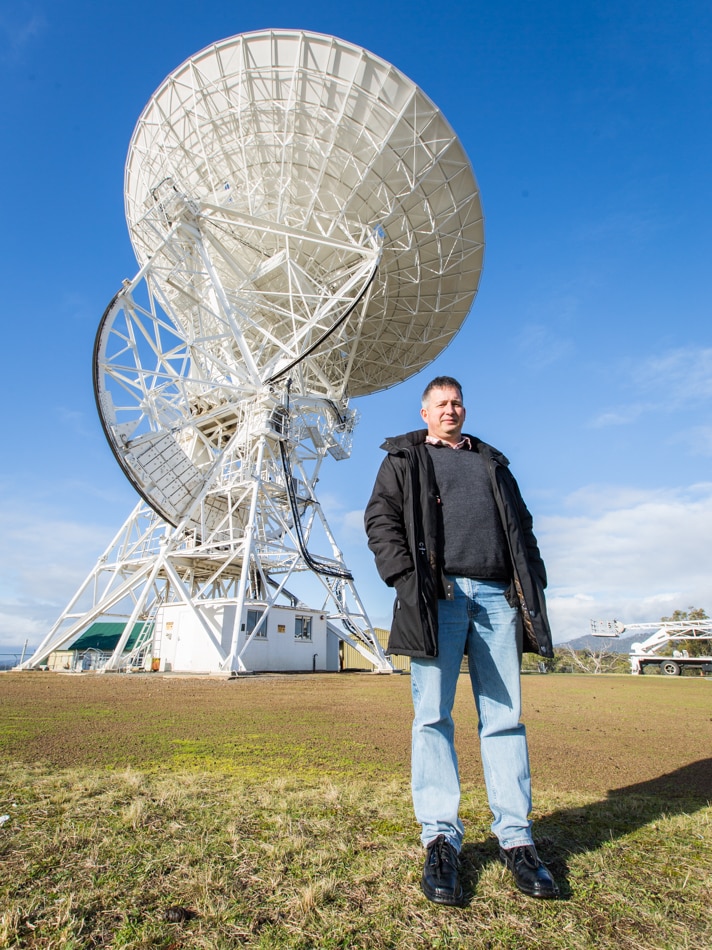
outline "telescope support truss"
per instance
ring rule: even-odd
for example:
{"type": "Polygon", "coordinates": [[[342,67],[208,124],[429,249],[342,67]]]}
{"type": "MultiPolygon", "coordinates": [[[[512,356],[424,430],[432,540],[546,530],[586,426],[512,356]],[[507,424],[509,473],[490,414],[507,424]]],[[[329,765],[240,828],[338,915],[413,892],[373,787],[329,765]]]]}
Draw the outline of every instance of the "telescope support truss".
{"type": "MultiPolygon", "coordinates": [[[[281,603],[309,609],[288,585],[307,570],[322,584],[322,607],[330,632],[351,646],[380,672],[392,672],[392,667],[379,642],[319,504],[311,493],[316,474],[308,482],[286,473],[281,485],[273,478],[281,441],[265,434],[256,441],[254,465],[240,482],[233,481],[228,497],[238,505],[249,499],[245,529],[238,535],[232,531],[235,512],[226,515],[203,540],[194,528],[188,528],[189,518],[173,528],[143,502],[139,502],[33,656],[23,664],[23,668],[38,667],[51,652],[65,649],[97,620],[121,620],[124,629],[112,654],[101,667],[104,671],[146,668],[161,657],[162,608],[174,604],[184,604],[195,618],[198,635],[208,652],[220,655],[220,673],[231,674],[249,672],[244,656],[259,627],[245,634],[237,623],[228,649],[223,643],[213,608],[228,603],[235,606],[236,617],[242,617],[244,606],[260,605],[265,623],[270,610],[281,603]],[[330,542],[330,555],[316,558],[306,548],[318,531],[330,542]],[[130,650],[126,647],[137,626],[141,629],[130,650]],[[293,512],[295,505],[300,518],[295,522],[293,512]]],[[[210,488],[195,506],[209,508],[210,488]]]]}

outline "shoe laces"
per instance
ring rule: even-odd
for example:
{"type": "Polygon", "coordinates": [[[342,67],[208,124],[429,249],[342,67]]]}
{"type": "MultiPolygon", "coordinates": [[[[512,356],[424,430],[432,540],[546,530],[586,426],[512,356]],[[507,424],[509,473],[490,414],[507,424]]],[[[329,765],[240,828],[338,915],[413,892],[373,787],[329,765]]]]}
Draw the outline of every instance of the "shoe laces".
{"type": "Polygon", "coordinates": [[[521,860],[529,866],[534,869],[538,867],[540,863],[536,850],[530,846],[520,846],[515,849],[513,857],[513,864],[521,860]]]}
{"type": "Polygon", "coordinates": [[[430,846],[429,863],[437,868],[440,872],[445,865],[454,868],[456,864],[456,853],[453,846],[444,835],[439,835],[430,846]]]}

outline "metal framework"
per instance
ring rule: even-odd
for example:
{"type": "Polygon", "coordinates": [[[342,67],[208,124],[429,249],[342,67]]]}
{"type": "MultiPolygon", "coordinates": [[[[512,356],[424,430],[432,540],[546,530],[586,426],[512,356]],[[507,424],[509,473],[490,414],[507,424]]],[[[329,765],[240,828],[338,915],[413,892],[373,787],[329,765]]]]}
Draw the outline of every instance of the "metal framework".
{"type": "Polygon", "coordinates": [[[383,671],[390,669],[314,492],[325,456],[347,459],[356,418],[348,399],[394,385],[423,368],[453,339],[474,300],[482,265],[483,225],[477,188],[468,158],[440,111],[414,84],[388,63],[339,39],[300,31],[269,31],[233,37],[197,53],[167,78],[146,106],[133,135],[126,166],[126,215],[140,270],[114,297],[100,323],[94,351],[94,386],[102,426],[119,464],[142,499],[28,665],[36,665],[100,618],[125,618],[125,632],[104,669],[117,669],[136,660],[124,651],[130,632],[142,621],[146,632],[132,652],[161,651],[161,607],[180,602],[190,610],[205,642],[218,651],[224,672],[243,672],[250,638],[236,630],[229,645],[221,640],[212,609],[217,603],[248,604],[304,603],[291,584],[305,572],[320,585],[330,628],[383,671]]]}
{"type": "MultiPolygon", "coordinates": [[[[712,641],[712,620],[702,621],[672,621],[630,624],[625,625],[617,621],[591,620],[592,636],[615,638],[630,630],[653,631],[644,641],[632,643],[630,651],[631,674],[640,674],[647,662],[657,662],[656,658],[660,650],[672,643],[679,643],[685,641],[712,641]]],[[[712,656],[704,657],[690,657],[677,650],[678,656],[659,658],[663,673],[678,675],[682,665],[702,666],[712,664],[712,656]]]]}

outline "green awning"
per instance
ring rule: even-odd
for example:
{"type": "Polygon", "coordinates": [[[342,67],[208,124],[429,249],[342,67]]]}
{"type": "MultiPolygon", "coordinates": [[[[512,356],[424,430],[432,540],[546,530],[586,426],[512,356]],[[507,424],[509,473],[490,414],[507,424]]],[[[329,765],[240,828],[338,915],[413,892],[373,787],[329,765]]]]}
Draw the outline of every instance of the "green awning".
{"type": "MultiPolygon", "coordinates": [[[[125,623],[120,621],[112,622],[97,621],[90,626],[79,638],[72,643],[69,649],[76,651],[83,652],[90,649],[94,649],[103,652],[113,652],[125,628],[125,623]]],[[[151,633],[153,629],[154,621],[135,623],[125,648],[127,652],[133,649],[142,631],[146,626],[151,633]]]]}

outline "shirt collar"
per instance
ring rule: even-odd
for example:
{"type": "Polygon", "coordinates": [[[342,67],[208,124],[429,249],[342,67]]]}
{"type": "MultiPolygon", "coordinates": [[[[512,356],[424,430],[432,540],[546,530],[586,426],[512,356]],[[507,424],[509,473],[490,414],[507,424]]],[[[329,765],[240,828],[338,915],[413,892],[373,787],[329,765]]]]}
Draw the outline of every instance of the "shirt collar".
{"type": "Polygon", "coordinates": [[[472,450],[471,440],[468,436],[464,436],[457,444],[453,445],[435,437],[427,435],[424,442],[429,445],[441,447],[449,447],[458,450],[465,449],[472,450]]]}

